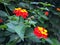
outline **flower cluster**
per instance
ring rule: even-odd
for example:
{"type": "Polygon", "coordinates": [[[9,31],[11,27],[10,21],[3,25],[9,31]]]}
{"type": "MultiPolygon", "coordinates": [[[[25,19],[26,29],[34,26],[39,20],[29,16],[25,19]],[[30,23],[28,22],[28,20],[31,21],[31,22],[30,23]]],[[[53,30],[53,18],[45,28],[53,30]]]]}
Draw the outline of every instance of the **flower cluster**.
{"type": "Polygon", "coordinates": [[[15,8],[13,11],[14,14],[16,14],[16,16],[20,16],[24,18],[25,19],[26,19],[28,15],[28,11],[27,13],[26,9],[19,8],[15,8]]]}
{"type": "Polygon", "coordinates": [[[45,38],[46,39],[48,35],[47,30],[45,28],[41,27],[37,26],[39,27],[35,27],[34,30],[33,34],[34,33],[38,38],[45,38]]]}

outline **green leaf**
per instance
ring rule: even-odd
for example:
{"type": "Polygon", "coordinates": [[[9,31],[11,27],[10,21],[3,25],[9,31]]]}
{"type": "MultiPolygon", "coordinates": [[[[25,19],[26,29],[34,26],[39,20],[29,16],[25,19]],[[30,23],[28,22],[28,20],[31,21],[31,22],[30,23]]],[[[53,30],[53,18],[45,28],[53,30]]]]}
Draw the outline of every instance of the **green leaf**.
{"type": "Polygon", "coordinates": [[[29,5],[25,3],[21,2],[19,4],[20,7],[26,7],[24,8],[29,7],[29,5]]]}
{"type": "Polygon", "coordinates": [[[25,33],[25,38],[29,38],[28,39],[34,42],[41,42],[40,39],[37,38],[33,33],[33,28],[27,27],[25,33]]]}
{"type": "Polygon", "coordinates": [[[32,5],[31,5],[28,3],[21,2],[17,5],[24,8],[31,9],[33,8],[32,5]]]}
{"type": "Polygon", "coordinates": [[[19,36],[23,41],[24,39],[25,28],[26,26],[22,23],[19,24],[19,25],[15,27],[15,31],[19,36]]]}
{"type": "Polygon", "coordinates": [[[16,32],[23,41],[24,39],[25,27],[26,27],[24,23],[22,22],[20,22],[19,25],[16,25],[12,23],[9,23],[7,24],[8,28],[7,30],[11,32],[16,32]]]}
{"type": "Polygon", "coordinates": [[[19,38],[14,39],[16,40],[6,43],[6,45],[16,45],[16,44],[19,39],[19,38]]]}
{"type": "MultiPolygon", "coordinates": [[[[5,38],[3,37],[1,38],[0,39],[0,43],[4,42],[5,40],[5,38]]],[[[0,35],[1,35],[1,34],[0,33],[0,35]]]]}
{"type": "Polygon", "coordinates": [[[51,4],[43,3],[44,2],[39,2],[39,4],[42,4],[44,6],[53,6],[51,4]]]}
{"type": "Polygon", "coordinates": [[[52,45],[60,45],[60,41],[59,43],[57,39],[50,39],[54,42],[53,43],[52,45]]]}
{"type": "MultiPolygon", "coordinates": [[[[18,38],[20,37],[16,34],[12,34],[10,37],[10,38],[9,42],[13,41],[18,38]]],[[[20,42],[22,40],[20,39],[17,41],[20,42]]]]}
{"type": "Polygon", "coordinates": [[[48,43],[53,44],[52,40],[48,38],[49,39],[45,39],[48,43]]]}
{"type": "Polygon", "coordinates": [[[30,35],[29,33],[27,37],[30,37],[28,39],[33,41],[34,42],[41,42],[39,38],[38,38],[32,33],[30,33],[30,35]]]}
{"type": "Polygon", "coordinates": [[[0,0],[0,2],[5,3],[9,2],[11,0],[0,0]]]}
{"type": "Polygon", "coordinates": [[[11,4],[7,6],[12,12],[15,8],[15,5],[11,4]]]}
{"type": "Polygon", "coordinates": [[[9,20],[12,21],[18,21],[19,19],[17,16],[13,15],[14,16],[9,16],[9,20]]]}
{"type": "Polygon", "coordinates": [[[11,5],[9,3],[3,2],[1,2],[5,5],[11,5]]]}
{"type": "Polygon", "coordinates": [[[7,28],[7,26],[5,25],[0,25],[0,28],[7,28]]]}
{"type": "Polygon", "coordinates": [[[7,13],[1,10],[0,11],[0,15],[1,17],[5,17],[8,16],[7,13]]]}
{"type": "Polygon", "coordinates": [[[6,29],[11,32],[15,32],[14,29],[15,27],[16,26],[11,23],[8,23],[6,24],[8,28],[6,29]]]}
{"type": "Polygon", "coordinates": [[[30,19],[29,24],[36,24],[37,22],[31,20],[30,19]]]}
{"type": "Polygon", "coordinates": [[[0,0],[0,2],[3,2],[3,0],[0,0]]]}
{"type": "Polygon", "coordinates": [[[43,14],[42,12],[38,12],[39,15],[46,20],[48,20],[48,17],[43,14]]]}
{"type": "Polygon", "coordinates": [[[30,4],[34,4],[38,5],[40,3],[38,2],[30,2],[30,4]]]}
{"type": "Polygon", "coordinates": [[[60,12],[56,11],[51,8],[48,9],[55,15],[59,16],[60,18],[60,12]]]}
{"type": "Polygon", "coordinates": [[[53,39],[55,38],[51,39],[44,39],[52,45],[60,45],[60,44],[57,39],[53,39]]]}
{"type": "Polygon", "coordinates": [[[25,33],[25,35],[29,36],[33,31],[33,28],[29,27],[27,27],[25,33]]]}

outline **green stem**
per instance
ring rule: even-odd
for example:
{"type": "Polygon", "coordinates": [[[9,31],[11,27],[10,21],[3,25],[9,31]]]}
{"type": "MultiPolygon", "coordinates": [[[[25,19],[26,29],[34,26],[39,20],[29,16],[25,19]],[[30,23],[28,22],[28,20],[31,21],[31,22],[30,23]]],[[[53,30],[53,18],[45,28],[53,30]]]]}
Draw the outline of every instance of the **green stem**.
{"type": "Polygon", "coordinates": [[[8,15],[10,15],[5,5],[4,6],[6,11],[8,15]]]}
{"type": "Polygon", "coordinates": [[[20,21],[20,16],[18,22],[19,24],[20,21]]]}
{"type": "Polygon", "coordinates": [[[24,38],[28,38],[28,36],[24,36],[24,38]]]}

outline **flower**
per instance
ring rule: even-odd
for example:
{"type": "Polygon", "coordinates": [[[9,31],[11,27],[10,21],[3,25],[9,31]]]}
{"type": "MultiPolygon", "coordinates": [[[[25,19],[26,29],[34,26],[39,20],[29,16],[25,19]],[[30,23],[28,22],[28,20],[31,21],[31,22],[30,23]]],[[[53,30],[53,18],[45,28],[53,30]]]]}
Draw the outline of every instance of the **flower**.
{"type": "Polygon", "coordinates": [[[49,14],[48,10],[47,12],[46,10],[45,15],[48,16],[49,14]]]}
{"type": "Polygon", "coordinates": [[[60,8],[56,8],[57,11],[60,11],[60,8]]]}
{"type": "Polygon", "coordinates": [[[14,14],[16,14],[16,16],[20,16],[24,18],[25,19],[26,19],[28,15],[28,11],[27,13],[26,9],[19,8],[15,8],[13,11],[14,14]]]}
{"type": "Polygon", "coordinates": [[[45,38],[46,39],[48,35],[47,30],[45,28],[41,27],[37,26],[39,27],[35,27],[33,33],[39,38],[45,38]]]}
{"type": "Polygon", "coordinates": [[[0,23],[4,22],[3,21],[0,17],[0,23]]]}

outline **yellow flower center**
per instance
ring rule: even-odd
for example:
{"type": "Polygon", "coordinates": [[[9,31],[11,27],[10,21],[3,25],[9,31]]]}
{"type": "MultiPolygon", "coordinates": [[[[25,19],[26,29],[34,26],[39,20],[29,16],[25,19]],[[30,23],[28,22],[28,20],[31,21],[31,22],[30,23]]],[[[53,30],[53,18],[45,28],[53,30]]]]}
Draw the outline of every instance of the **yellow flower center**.
{"type": "Polygon", "coordinates": [[[23,9],[24,12],[27,12],[26,9],[23,9]]]}
{"type": "Polygon", "coordinates": [[[47,35],[48,35],[47,32],[47,30],[42,27],[38,27],[39,30],[42,34],[47,35]]]}
{"type": "Polygon", "coordinates": [[[15,8],[15,10],[21,10],[21,8],[15,8]]]}
{"type": "Polygon", "coordinates": [[[46,34],[46,32],[41,31],[42,34],[46,34]]]}
{"type": "Polygon", "coordinates": [[[47,32],[46,28],[44,31],[45,32],[47,32]]]}
{"type": "Polygon", "coordinates": [[[15,10],[20,10],[22,12],[27,12],[26,9],[19,8],[15,8],[15,10]]]}
{"type": "Polygon", "coordinates": [[[44,29],[42,27],[38,27],[39,31],[42,31],[44,29]]]}

